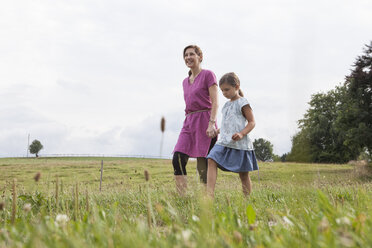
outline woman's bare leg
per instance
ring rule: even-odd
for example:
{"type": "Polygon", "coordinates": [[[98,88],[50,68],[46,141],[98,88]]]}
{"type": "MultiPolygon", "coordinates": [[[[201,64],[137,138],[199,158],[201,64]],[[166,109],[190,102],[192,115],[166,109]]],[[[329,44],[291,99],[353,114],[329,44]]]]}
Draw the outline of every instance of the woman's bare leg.
{"type": "Polygon", "coordinates": [[[210,159],[208,159],[208,163],[207,180],[207,194],[213,198],[214,197],[214,193],[217,176],[217,164],[214,160],[210,159]]]}
{"type": "Polygon", "coordinates": [[[247,196],[251,193],[252,189],[252,185],[251,180],[249,174],[249,172],[243,172],[239,173],[239,175],[242,183],[242,187],[243,193],[246,197],[247,196]]]}

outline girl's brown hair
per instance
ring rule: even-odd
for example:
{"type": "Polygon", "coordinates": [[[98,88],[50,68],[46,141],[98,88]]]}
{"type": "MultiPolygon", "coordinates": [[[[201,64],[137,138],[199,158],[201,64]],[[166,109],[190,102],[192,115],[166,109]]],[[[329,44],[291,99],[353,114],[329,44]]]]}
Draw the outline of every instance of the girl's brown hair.
{"type": "MultiPolygon", "coordinates": [[[[240,81],[238,77],[234,72],[229,72],[231,73],[225,73],[227,74],[223,75],[219,81],[219,86],[226,83],[234,87],[238,86],[240,87],[240,81]]],[[[241,89],[239,88],[239,94],[242,98],[244,95],[241,89]]]]}
{"type": "MultiPolygon", "coordinates": [[[[193,48],[195,52],[200,58],[201,59],[200,62],[202,62],[203,58],[203,54],[201,48],[196,45],[189,45],[185,47],[183,51],[183,57],[185,57],[186,50],[190,48],[193,48]]],[[[188,73],[190,77],[192,73],[191,74],[191,69],[188,73]]]]}

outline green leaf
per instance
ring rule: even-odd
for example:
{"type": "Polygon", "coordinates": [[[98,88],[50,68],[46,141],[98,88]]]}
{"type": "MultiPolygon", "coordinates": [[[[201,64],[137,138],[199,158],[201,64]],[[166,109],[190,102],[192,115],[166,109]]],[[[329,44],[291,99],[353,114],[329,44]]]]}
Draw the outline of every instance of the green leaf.
{"type": "Polygon", "coordinates": [[[255,223],[256,215],[256,214],[252,206],[253,205],[248,205],[247,210],[246,208],[247,219],[248,217],[248,222],[249,224],[253,224],[255,223]]]}

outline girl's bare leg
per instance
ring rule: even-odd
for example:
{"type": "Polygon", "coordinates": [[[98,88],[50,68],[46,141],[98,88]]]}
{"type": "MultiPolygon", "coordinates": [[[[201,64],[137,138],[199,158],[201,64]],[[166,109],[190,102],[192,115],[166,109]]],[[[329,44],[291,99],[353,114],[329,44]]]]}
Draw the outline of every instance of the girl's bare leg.
{"type": "Polygon", "coordinates": [[[210,159],[208,159],[208,163],[207,178],[207,194],[213,198],[214,197],[214,193],[216,181],[217,175],[217,164],[214,160],[210,159]]]}
{"type": "Polygon", "coordinates": [[[246,197],[247,196],[251,193],[252,189],[252,185],[251,180],[249,174],[249,172],[240,172],[239,175],[242,183],[242,187],[243,193],[246,197]]]}
{"type": "Polygon", "coordinates": [[[175,175],[176,188],[177,188],[178,193],[182,196],[184,196],[186,192],[187,188],[187,176],[183,175],[175,175]]]}

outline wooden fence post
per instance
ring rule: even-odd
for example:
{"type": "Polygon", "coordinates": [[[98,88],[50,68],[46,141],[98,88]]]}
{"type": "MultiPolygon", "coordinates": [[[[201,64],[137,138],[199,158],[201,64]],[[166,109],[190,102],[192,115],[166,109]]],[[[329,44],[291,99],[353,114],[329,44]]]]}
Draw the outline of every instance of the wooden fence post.
{"type": "Polygon", "coordinates": [[[101,190],[102,183],[103,169],[103,160],[101,160],[101,169],[100,182],[100,192],[101,190]]]}

